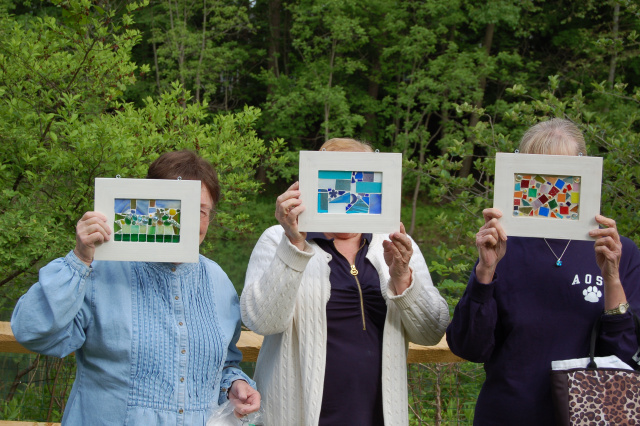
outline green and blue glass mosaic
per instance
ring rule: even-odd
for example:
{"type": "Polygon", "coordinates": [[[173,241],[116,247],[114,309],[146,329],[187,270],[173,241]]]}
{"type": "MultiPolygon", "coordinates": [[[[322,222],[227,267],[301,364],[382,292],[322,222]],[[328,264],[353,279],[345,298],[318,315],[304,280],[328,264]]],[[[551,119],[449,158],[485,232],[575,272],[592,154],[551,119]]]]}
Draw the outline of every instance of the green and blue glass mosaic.
{"type": "Polygon", "coordinates": [[[127,199],[115,199],[114,204],[115,217],[114,222],[114,241],[131,242],[174,243],[180,243],[180,222],[181,200],[149,200],[127,199]]]}

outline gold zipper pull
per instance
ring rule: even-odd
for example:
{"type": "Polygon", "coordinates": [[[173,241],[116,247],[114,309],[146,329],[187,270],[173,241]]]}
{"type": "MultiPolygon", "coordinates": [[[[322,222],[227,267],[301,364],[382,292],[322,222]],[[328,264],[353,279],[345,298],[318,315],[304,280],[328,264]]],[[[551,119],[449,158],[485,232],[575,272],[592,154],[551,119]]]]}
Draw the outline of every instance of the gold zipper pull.
{"type": "Polygon", "coordinates": [[[355,264],[351,265],[351,269],[350,272],[354,277],[356,281],[359,293],[362,319],[363,326],[363,330],[366,330],[366,325],[364,307],[363,299],[363,295],[360,283],[357,276],[358,275],[358,271],[356,268],[355,264]]]}

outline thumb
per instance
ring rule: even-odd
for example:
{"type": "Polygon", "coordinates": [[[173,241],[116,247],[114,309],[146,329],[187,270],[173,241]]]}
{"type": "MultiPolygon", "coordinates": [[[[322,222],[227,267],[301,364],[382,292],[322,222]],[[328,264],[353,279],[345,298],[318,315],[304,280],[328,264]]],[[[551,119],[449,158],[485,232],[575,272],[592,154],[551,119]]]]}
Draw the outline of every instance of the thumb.
{"type": "Polygon", "coordinates": [[[243,386],[238,385],[237,387],[236,385],[236,389],[235,393],[238,399],[244,402],[247,398],[247,393],[245,387],[243,386]]]}

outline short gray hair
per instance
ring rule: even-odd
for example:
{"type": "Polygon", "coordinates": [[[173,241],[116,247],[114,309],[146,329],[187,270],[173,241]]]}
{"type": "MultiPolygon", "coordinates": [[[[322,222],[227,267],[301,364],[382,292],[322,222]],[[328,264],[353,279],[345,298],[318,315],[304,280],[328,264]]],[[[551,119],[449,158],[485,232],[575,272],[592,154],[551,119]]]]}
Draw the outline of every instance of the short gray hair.
{"type": "Polygon", "coordinates": [[[527,130],[521,140],[519,148],[520,153],[539,154],[578,155],[587,155],[586,146],[583,134],[577,126],[572,122],[565,119],[553,118],[547,121],[540,122],[527,130]]]}
{"type": "Polygon", "coordinates": [[[350,138],[333,138],[328,140],[321,146],[320,150],[324,149],[327,151],[333,151],[356,152],[373,152],[373,149],[369,143],[350,138]]]}

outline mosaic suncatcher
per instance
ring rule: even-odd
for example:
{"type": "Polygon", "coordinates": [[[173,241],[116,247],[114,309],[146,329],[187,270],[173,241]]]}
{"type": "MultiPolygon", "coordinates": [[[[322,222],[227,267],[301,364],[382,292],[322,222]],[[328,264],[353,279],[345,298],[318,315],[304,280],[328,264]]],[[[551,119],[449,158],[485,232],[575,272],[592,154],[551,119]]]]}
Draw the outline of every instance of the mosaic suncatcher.
{"type": "Polygon", "coordinates": [[[114,199],[114,241],[128,242],[175,243],[180,243],[180,222],[181,200],[127,199],[114,199]]]}
{"type": "Polygon", "coordinates": [[[513,217],[528,217],[532,216],[568,220],[579,220],[580,191],[580,176],[558,176],[535,174],[514,174],[513,217]]]}
{"type": "Polygon", "coordinates": [[[318,202],[317,213],[362,214],[377,215],[381,214],[382,196],[382,172],[344,171],[336,171],[318,170],[318,202]]]}

